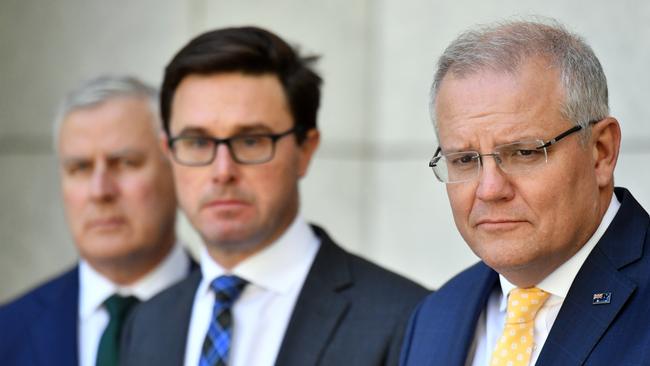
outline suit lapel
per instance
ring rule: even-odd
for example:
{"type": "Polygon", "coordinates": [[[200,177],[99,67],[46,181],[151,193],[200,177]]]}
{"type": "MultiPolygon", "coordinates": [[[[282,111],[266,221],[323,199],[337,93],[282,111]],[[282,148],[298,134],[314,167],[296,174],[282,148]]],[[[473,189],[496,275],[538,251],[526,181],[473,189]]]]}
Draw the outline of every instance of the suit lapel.
{"type": "Polygon", "coordinates": [[[582,364],[590,352],[609,326],[635,289],[636,285],[619,273],[607,261],[603,254],[596,248],[582,267],[572,286],[540,354],[538,364],[542,365],[569,364],[582,364]],[[592,305],[593,294],[611,292],[611,303],[606,304],[592,305]]]}
{"type": "Polygon", "coordinates": [[[625,266],[641,258],[643,242],[648,225],[648,216],[627,191],[616,189],[622,204],[614,220],[581,268],[571,287],[540,354],[538,361],[539,365],[572,364],[583,364],[588,356],[638,286],[619,270],[625,266]],[[611,303],[593,305],[593,295],[607,292],[611,292],[611,303]]]}
{"type": "Polygon", "coordinates": [[[276,365],[291,366],[314,365],[318,364],[327,344],[335,332],[349,305],[348,301],[339,294],[340,290],[352,285],[352,279],[347,258],[344,254],[321,229],[314,227],[315,232],[321,238],[321,246],[318,252],[298,298],[275,363],[276,365]]]}
{"type": "MultiPolygon", "coordinates": [[[[433,353],[437,356],[431,359],[432,365],[454,365],[461,366],[465,365],[473,342],[475,337],[476,329],[480,316],[485,308],[491,293],[498,284],[498,274],[481,262],[477,264],[476,272],[473,276],[473,280],[466,282],[468,287],[460,292],[465,295],[464,299],[456,306],[445,311],[452,311],[453,314],[440,315],[454,323],[443,325],[450,331],[449,336],[443,338],[436,344],[430,345],[436,349],[433,353]]],[[[436,295],[446,296],[442,292],[436,295]]]]}
{"type": "Polygon", "coordinates": [[[71,271],[65,274],[59,286],[42,295],[40,302],[41,309],[36,312],[38,320],[34,321],[30,330],[34,349],[35,365],[50,365],[54,364],[69,365],[78,365],[78,350],[77,343],[79,282],[78,266],[71,271]]]}
{"type": "Polygon", "coordinates": [[[195,294],[202,278],[202,273],[200,269],[194,269],[184,281],[184,286],[174,287],[174,295],[172,299],[173,303],[169,306],[163,308],[160,314],[160,318],[165,320],[158,343],[152,346],[162,346],[165,350],[165,360],[161,360],[160,365],[183,365],[185,357],[187,338],[192,312],[195,294]],[[168,310],[173,309],[173,311],[168,310]]]}

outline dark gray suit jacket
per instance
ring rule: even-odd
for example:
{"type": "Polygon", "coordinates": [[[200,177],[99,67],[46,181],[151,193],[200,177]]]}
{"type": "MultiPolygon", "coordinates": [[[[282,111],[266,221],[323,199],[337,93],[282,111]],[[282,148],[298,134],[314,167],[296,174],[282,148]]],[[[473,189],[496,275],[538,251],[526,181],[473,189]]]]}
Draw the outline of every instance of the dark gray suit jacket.
{"type": "MultiPolygon", "coordinates": [[[[425,289],[414,283],[347,252],[334,243],[322,229],[314,227],[315,232],[321,241],[321,246],[300,293],[275,362],[276,366],[351,365],[369,366],[380,365],[397,365],[405,326],[412,309],[428,293],[425,289]]],[[[201,273],[198,269],[184,281],[160,294],[149,301],[137,306],[130,317],[123,335],[121,364],[125,366],[146,365],[183,365],[187,335],[195,292],[201,280],[201,273]]]]}

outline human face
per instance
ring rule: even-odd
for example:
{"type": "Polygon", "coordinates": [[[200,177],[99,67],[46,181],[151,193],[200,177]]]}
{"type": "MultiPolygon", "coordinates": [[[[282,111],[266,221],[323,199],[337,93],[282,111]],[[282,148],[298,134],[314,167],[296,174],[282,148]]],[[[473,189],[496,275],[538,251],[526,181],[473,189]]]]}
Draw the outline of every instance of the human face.
{"type": "MultiPolygon", "coordinates": [[[[535,285],[568,259],[582,247],[595,230],[608,204],[601,194],[595,169],[597,154],[592,140],[585,146],[580,143],[580,134],[574,134],[548,149],[548,163],[532,172],[518,175],[505,175],[491,156],[484,158],[482,171],[478,181],[446,185],[455,222],[461,234],[472,250],[488,265],[517,285],[525,287],[535,285]]],[[[460,79],[451,73],[445,77],[439,91],[435,105],[440,143],[444,153],[467,150],[489,153],[498,145],[516,141],[535,139],[549,140],[573,125],[562,116],[560,108],[564,95],[557,70],[550,68],[542,60],[529,60],[514,74],[483,71],[460,79]]]]}
{"type": "Polygon", "coordinates": [[[176,204],[170,164],[161,150],[148,101],[140,98],[116,97],[94,106],[74,110],[65,117],[60,130],[58,145],[63,196],[66,214],[75,242],[82,257],[102,273],[120,263],[129,263],[128,270],[137,275],[155,265],[168,251],[174,241],[174,228],[176,204]]]}
{"type": "MultiPolygon", "coordinates": [[[[205,166],[184,166],[174,161],[173,167],[180,204],[193,226],[198,230],[205,242],[212,257],[223,265],[231,266],[277,239],[293,221],[299,206],[298,181],[306,172],[309,161],[318,143],[318,133],[312,129],[303,145],[298,145],[294,136],[290,135],[277,140],[274,159],[261,164],[243,165],[234,162],[225,144],[219,144],[214,162],[205,166]]],[[[268,74],[260,75],[247,75],[239,73],[220,73],[211,75],[190,75],[183,79],[176,90],[172,104],[170,126],[171,136],[188,135],[202,135],[224,138],[251,133],[279,133],[289,130],[294,123],[282,86],[276,76],[268,74]]]]}

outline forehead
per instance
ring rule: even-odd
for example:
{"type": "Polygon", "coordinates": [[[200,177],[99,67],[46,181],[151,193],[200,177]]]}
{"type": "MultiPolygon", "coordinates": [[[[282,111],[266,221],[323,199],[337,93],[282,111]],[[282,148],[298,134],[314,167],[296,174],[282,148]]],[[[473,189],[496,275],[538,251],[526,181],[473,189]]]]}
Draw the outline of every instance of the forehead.
{"type": "Polygon", "coordinates": [[[157,146],[157,130],[155,126],[157,122],[151,110],[150,102],[145,98],[133,97],[115,97],[95,105],[74,110],[65,117],[60,128],[59,139],[59,151],[61,155],[74,154],[89,154],[103,151],[107,153],[114,151],[127,149],[148,150],[157,146]]]}
{"type": "Polygon", "coordinates": [[[235,72],[207,75],[189,75],[181,81],[174,95],[170,124],[172,136],[187,128],[198,128],[207,130],[216,135],[223,136],[229,135],[249,126],[257,126],[262,125],[276,131],[289,128],[293,125],[293,121],[283,87],[278,78],[274,74],[251,75],[235,72]]]}
{"type": "Polygon", "coordinates": [[[491,140],[497,143],[515,139],[546,136],[546,131],[552,131],[568,124],[562,115],[561,110],[564,94],[557,69],[548,67],[545,62],[533,61],[525,62],[515,73],[489,71],[481,71],[461,78],[449,73],[442,81],[435,103],[436,120],[441,144],[450,143],[454,144],[459,142],[476,144],[481,140],[491,140]]]}

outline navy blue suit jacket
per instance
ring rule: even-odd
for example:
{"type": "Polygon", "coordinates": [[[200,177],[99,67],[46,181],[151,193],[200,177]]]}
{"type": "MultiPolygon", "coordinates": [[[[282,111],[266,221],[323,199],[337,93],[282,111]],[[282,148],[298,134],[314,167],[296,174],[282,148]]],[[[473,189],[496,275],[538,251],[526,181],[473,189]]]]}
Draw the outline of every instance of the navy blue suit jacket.
{"type": "Polygon", "coordinates": [[[9,304],[0,307],[0,364],[13,366],[24,365],[36,366],[41,365],[78,365],[77,339],[78,335],[77,328],[79,282],[78,267],[76,267],[48,282],[9,304]]]}
{"type": "MultiPolygon", "coordinates": [[[[622,205],[613,221],[584,263],[573,282],[535,365],[650,365],[650,237],[648,213],[643,209],[627,190],[618,187],[615,192],[622,205]],[[593,294],[611,292],[611,303],[593,305],[593,294]]],[[[491,292],[499,285],[498,274],[481,262],[465,270],[423,301],[412,315],[403,346],[400,364],[411,366],[441,365],[448,366],[464,366],[474,337],[478,318],[485,307],[491,292]]]]}
{"type": "MultiPolygon", "coordinates": [[[[78,365],[78,318],[79,284],[79,270],[76,266],[70,270],[40,286],[8,304],[0,306],[0,365],[17,366],[39,366],[78,365]]],[[[190,260],[190,270],[199,267],[193,260],[190,260]]]]}

